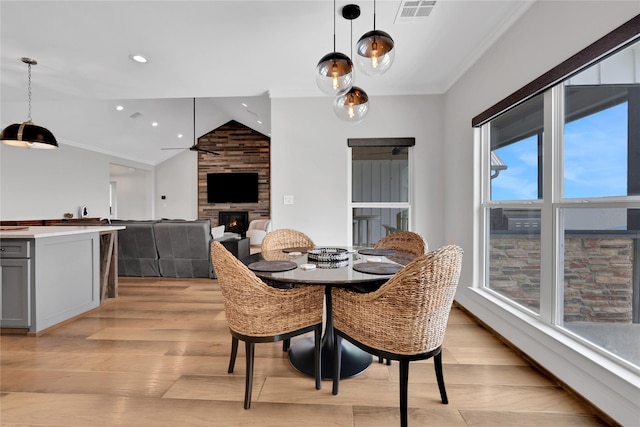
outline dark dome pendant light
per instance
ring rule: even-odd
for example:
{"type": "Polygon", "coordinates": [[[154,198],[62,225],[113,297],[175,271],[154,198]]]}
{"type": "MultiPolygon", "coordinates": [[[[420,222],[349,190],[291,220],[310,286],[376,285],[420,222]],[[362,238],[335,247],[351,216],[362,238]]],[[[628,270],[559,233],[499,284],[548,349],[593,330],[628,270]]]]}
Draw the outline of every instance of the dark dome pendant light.
{"type": "Polygon", "coordinates": [[[329,53],[321,58],[316,67],[316,83],[322,92],[329,95],[337,95],[347,91],[353,86],[353,61],[346,55],[336,51],[335,30],[335,0],[333,1],[334,17],[333,52],[329,53]]]}
{"type": "Polygon", "coordinates": [[[13,124],[8,126],[0,132],[0,139],[4,144],[21,147],[41,149],[53,149],[58,148],[58,144],[53,134],[47,129],[43,127],[35,125],[31,120],[31,66],[37,64],[36,60],[24,57],[20,59],[28,65],[28,118],[26,122],[13,124]]]}

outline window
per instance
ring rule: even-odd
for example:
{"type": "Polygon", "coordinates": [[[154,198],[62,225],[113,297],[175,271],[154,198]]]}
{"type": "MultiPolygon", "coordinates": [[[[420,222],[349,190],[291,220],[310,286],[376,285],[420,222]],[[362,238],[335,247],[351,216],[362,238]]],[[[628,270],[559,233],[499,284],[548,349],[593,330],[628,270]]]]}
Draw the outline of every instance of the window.
{"type": "Polygon", "coordinates": [[[627,196],[628,162],[628,115],[627,88],[610,85],[588,86],[573,86],[566,83],[565,92],[564,163],[563,167],[564,183],[564,198],[580,198],[618,196],[627,196]]]}
{"type": "Polygon", "coordinates": [[[517,200],[542,199],[541,177],[542,161],[543,95],[538,95],[497,118],[491,121],[490,133],[491,145],[491,200],[517,200]]]}
{"type": "Polygon", "coordinates": [[[365,139],[349,140],[349,145],[352,149],[352,192],[353,246],[371,246],[382,237],[396,231],[409,229],[410,200],[409,181],[409,163],[411,147],[415,142],[413,138],[387,138],[383,139],[365,139]]]}
{"type": "Polygon", "coordinates": [[[637,325],[640,321],[640,230],[640,77],[634,69],[640,58],[640,43],[635,43],[489,120],[482,126],[483,160],[483,199],[485,263],[484,289],[495,294],[518,309],[565,330],[567,334],[640,368],[640,355],[637,351],[637,325]]]}

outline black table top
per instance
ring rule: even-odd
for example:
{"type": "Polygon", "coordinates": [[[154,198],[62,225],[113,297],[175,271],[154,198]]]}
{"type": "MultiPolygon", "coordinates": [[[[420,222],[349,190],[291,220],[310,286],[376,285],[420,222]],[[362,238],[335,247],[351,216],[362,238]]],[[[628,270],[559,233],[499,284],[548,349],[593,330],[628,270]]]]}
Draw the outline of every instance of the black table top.
{"type": "MultiPolygon", "coordinates": [[[[394,260],[386,257],[361,255],[355,251],[349,250],[348,265],[342,267],[334,268],[325,268],[325,264],[309,261],[305,252],[300,255],[288,256],[288,260],[296,263],[298,267],[287,271],[274,272],[254,271],[257,276],[261,278],[283,283],[334,286],[342,286],[355,284],[377,286],[387,281],[394,274],[374,274],[359,272],[353,269],[353,264],[366,263],[370,259],[375,259],[378,263],[392,263],[397,264],[394,260]],[[304,264],[317,264],[315,269],[307,270],[300,268],[304,264]]],[[[264,260],[259,252],[241,260],[246,265],[264,260]]],[[[393,257],[404,265],[410,259],[406,257],[400,259],[393,257]]]]}

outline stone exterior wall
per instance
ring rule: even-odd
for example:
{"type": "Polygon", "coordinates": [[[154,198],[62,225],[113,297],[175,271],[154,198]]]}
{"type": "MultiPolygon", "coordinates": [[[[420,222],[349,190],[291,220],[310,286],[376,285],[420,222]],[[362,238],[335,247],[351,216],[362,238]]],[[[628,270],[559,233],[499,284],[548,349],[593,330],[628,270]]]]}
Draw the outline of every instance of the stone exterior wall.
{"type": "MultiPolygon", "coordinates": [[[[611,322],[632,323],[632,312],[634,259],[634,239],[622,237],[603,237],[567,236],[564,242],[564,321],[611,322]]],[[[540,286],[540,241],[538,235],[524,236],[495,235],[491,238],[490,249],[490,288],[504,295],[535,312],[539,312],[540,286]]]]}
{"type": "Polygon", "coordinates": [[[564,321],[615,322],[631,323],[632,319],[633,274],[634,262],[634,239],[628,238],[565,238],[564,297],[565,298],[564,321]]]}
{"type": "Polygon", "coordinates": [[[535,312],[539,312],[540,290],[540,244],[539,235],[532,236],[496,237],[492,236],[490,244],[490,263],[489,282],[490,288],[504,295],[535,312]]]}

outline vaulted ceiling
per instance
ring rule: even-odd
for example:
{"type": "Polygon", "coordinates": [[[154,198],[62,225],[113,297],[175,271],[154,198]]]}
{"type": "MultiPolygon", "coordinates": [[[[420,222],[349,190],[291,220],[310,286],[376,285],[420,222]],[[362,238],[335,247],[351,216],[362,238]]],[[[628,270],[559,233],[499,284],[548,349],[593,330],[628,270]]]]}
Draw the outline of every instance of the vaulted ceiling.
{"type": "MultiPolygon", "coordinates": [[[[233,119],[265,134],[270,134],[270,98],[324,96],[316,86],[314,70],[319,58],[333,50],[334,15],[337,50],[351,56],[351,24],[339,14],[345,4],[359,4],[362,16],[353,21],[353,42],[373,27],[373,1],[335,2],[330,0],[272,1],[268,0],[194,1],[57,1],[3,0],[0,4],[0,34],[1,126],[23,121],[27,118],[27,67],[19,58],[30,57],[39,61],[32,69],[32,118],[35,123],[50,129],[62,145],[76,146],[154,165],[178,153],[164,147],[190,147],[193,142],[193,97],[196,101],[196,137],[233,119]],[[130,60],[131,54],[144,54],[149,60],[145,65],[130,60]]],[[[444,93],[493,42],[531,5],[532,1],[439,0],[435,1],[376,1],[376,28],[389,32],[396,42],[396,59],[390,71],[379,78],[357,74],[357,85],[365,89],[370,96],[444,93]],[[421,5],[428,16],[411,16],[421,5]]]]}

